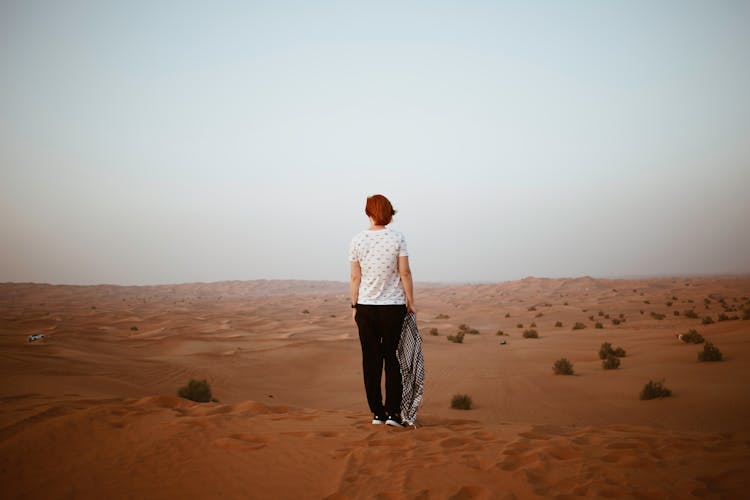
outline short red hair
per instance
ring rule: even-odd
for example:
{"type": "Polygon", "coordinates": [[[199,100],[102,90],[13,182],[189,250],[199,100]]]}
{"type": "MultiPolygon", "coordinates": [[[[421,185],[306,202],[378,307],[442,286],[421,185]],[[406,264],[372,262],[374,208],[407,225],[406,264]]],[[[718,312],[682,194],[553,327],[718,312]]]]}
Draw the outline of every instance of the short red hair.
{"type": "Polygon", "coordinates": [[[376,225],[387,225],[392,221],[392,217],[396,214],[396,210],[394,210],[390,201],[385,196],[377,194],[367,198],[365,213],[374,219],[376,225]]]}

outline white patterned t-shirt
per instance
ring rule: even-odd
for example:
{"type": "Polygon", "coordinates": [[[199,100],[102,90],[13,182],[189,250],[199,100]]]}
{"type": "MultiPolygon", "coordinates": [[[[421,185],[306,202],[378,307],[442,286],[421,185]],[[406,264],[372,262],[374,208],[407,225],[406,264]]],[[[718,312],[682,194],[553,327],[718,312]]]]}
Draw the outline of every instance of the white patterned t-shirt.
{"type": "Polygon", "coordinates": [[[358,303],[369,305],[393,305],[406,304],[406,300],[398,269],[398,256],[408,256],[407,245],[403,234],[397,231],[386,228],[381,230],[365,230],[357,234],[351,241],[348,259],[352,262],[359,262],[362,273],[362,278],[359,289],[358,303]]]}

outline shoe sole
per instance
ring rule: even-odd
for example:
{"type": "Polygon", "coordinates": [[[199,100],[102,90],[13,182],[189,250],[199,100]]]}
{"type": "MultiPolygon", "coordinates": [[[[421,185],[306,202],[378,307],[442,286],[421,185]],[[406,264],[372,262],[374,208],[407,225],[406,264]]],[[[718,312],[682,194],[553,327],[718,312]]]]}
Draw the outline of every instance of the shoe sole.
{"type": "Polygon", "coordinates": [[[393,420],[387,420],[385,423],[390,426],[401,428],[405,428],[405,425],[393,420]]]}
{"type": "Polygon", "coordinates": [[[377,419],[373,419],[372,422],[373,425],[382,425],[386,423],[386,422],[377,419]]]}

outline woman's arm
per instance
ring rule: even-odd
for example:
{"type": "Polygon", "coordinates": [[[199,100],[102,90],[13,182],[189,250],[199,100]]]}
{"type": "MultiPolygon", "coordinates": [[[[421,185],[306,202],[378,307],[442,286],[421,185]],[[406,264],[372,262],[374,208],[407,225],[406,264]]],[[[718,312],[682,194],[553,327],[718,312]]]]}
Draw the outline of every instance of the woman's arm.
{"type": "Polygon", "coordinates": [[[398,267],[399,273],[406,297],[407,301],[407,308],[409,312],[416,313],[415,301],[414,300],[412,274],[410,268],[408,256],[398,256],[398,267]]]}
{"type": "MultiPolygon", "coordinates": [[[[351,304],[357,304],[358,298],[358,294],[361,281],[361,267],[359,262],[351,262],[350,288],[351,300],[351,304]]],[[[352,309],[352,318],[353,320],[356,313],[356,309],[352,309]]]]}

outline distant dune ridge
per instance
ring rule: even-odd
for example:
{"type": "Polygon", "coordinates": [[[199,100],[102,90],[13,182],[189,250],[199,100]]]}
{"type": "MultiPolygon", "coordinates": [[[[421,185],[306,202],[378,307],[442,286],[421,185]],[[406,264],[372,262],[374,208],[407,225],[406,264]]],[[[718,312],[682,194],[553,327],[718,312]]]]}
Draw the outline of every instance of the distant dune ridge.
{"type": "Polygon", "coordinates": [[[497,284],[416,286],[426,370],[425,394],[417,429],[405,430],[371,426],[363,389],[359,345],[350,310],[347,282],[239,281],[134,287],[109,285],[84,286],[0,283],[0,498],[398,498],[667,497],[744,498],[750,485],[750,397],[750,276],[652,279],[532,278],[497,284]],[[696,357],[703,346],[681,342],[677,336],[693,329],[722,350],[723,361],[702,364],[696,357]],[[199,404],[177,397],[177,390],[192,378],[209,381],[216,402],[199,404]],[[618,368],[604,370],[598,352],[605,341],[626,351],[618,368]],[[649,380],[663,381],[673,396],[642,402],[638,394],[649,380]],[[551,365],[564,357],[576,368],[572,376],[555,376],[551,365]],[[471,410],[450,409],[454,394],[469,394],[474,404],[471,410]],[[465,335],[461,344],[446,340],[461,328],[480,332],[465,335]],[[538,339],[523,338],[524,329],[537,330],[538,339]],[[28,342],[33,333],[43,333],[45,338],[28,342]]]}

